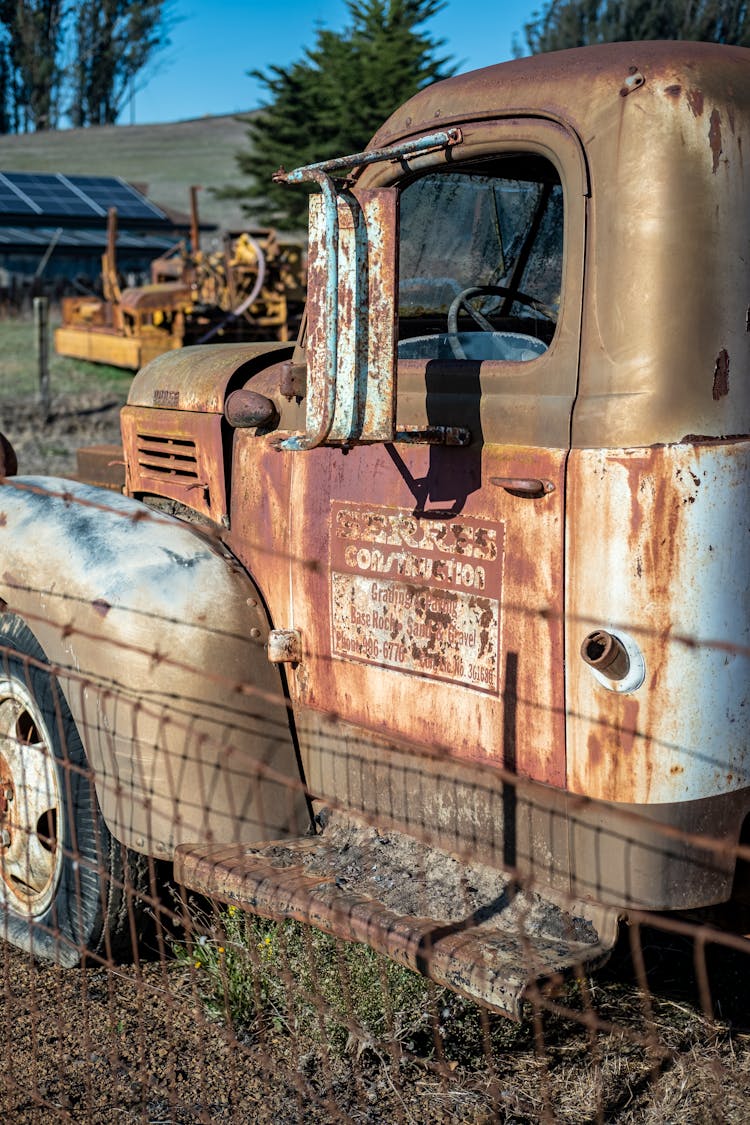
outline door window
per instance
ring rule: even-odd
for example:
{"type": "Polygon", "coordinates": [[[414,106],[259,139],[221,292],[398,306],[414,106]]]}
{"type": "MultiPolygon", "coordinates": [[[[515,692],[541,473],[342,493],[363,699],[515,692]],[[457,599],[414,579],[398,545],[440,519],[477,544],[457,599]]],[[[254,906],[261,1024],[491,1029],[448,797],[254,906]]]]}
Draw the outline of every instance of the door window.
{"type": "Polygon", "coordinates": [[[545,352],[555,336],[561,299],[563,268],[563,191],[557,171],[549,161],[531,154],[523,156],[505,156],[502,160],[466,169],[434,172],[413,181],[402,190],[400,212],[399,315],[399,359],[530,362],[545,352]]]}

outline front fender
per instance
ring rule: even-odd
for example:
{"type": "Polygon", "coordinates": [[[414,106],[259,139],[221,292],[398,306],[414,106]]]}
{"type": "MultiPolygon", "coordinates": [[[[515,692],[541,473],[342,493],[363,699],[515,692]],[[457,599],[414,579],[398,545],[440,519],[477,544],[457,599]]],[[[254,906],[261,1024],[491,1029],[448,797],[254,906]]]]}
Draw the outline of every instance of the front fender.
{"type": "Polygon", "coordinates": [[[265,646],[270,626],[257,589],[241,566],[203,533],[129,498],[65,479],[18,477],[0,487],[0,595],[9,611],[25,618],[55,669],[92,767],[101,810],[115,838],[138,850],[169,857],[177,843],[205,840],[249,842],[304,832],[310,824],[280,671],[267,660],[265,646]]]}

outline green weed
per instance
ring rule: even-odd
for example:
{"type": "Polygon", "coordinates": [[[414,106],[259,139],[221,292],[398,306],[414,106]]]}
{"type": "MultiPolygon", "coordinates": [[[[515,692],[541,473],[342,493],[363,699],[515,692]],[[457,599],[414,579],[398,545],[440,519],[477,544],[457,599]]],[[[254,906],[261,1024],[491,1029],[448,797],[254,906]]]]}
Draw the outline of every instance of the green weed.
{"type": "MultiPolygon", "coordinates": [[[[35,345],[35,331],[33,322],[29,317],[0,320],[0,400],[36,397],[39,392],[39,376],[35,345]]],[[[77,394],[95,391],[110,391],[124,400],[133,377],[133,372],[99,364],[59,356],[54,353],[53,334],[56,323],[51,323],[49,341],[49,370],[51,394],[77,394]]]]}
{"type": "Polygon", "coordinates": [[[284,1032],[292,1042],[339,1057],[351,1052],[402,1053],[423,1058],[451,1059],[471,1069],[484,1064],[484,1045],[488,1025],[498,1044],[525,1037],[527,1032],[501,1019],[489,1018],[470,1003],[362,945],[344,942],[294,921],[278,923],[262,919],[230,906],[211,917],[193,914],[194,929],[185,941],[174,944],[175,957],[191,970],[208,1013],[227,1022],[239,1033],[257,1033],[260,1027],[273,1032],[284,1032]]]}

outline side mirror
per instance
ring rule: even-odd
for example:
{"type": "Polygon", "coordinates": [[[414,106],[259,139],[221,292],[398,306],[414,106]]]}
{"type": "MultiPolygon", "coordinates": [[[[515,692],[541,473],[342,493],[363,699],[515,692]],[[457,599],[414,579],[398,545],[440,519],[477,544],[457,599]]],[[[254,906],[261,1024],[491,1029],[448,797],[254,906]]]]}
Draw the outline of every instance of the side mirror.
{"type": "Polygon", "coordinates": [[[392,188],[339,192],[327,176],[320,193],[310,197],[307,308],[307,376],[306,433],[290,434],[275,442],[280,449],[306,449],[321,444],[347,445],[362,442],[387,442],[395,439],[396,390],[395,386],[398,307],[397,284],[397,191],[392,188]]]}
{"type": "Polygon", "coordinates": [[[447,428],[401,433],[396,430],[397,257],[398,233],[397,188],[345,190],[332,179],[330,173],[348,171],[376,162],[401,161],[430,151],[449,148],[462,142],[461,129],[453,128],[380,149],[373,149],[297,169],[289,173],[280,168],[273,178],[280,183],[316,183],[321,191],[310,200],[307,321],[307,395],[305,432],[275,435],[273,444],[281,450],[306,450],[322,444],[347,445],[361,442],[422,441],[467,444],[468,434],[447,434],[447,428]]]}

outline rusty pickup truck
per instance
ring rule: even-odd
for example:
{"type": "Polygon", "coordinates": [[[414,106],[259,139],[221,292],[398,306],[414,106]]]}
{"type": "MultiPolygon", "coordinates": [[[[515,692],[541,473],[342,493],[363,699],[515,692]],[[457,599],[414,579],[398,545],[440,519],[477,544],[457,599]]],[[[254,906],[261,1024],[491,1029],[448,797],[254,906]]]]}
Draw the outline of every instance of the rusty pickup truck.
{"type": "Polygon", "coordinates": [[[743,160],[750,157],[750,50],[702,43],[644,43],[598,46],[507,62],[427,87],[394,113],[363,152],[284,173],[289,189],[312,183],[307,313],[297,342],[190,348],[158,357],[136,375],[122,418],[126,495],[66,480],[8,476],[1,490],[0,885],[8,939],[67,965],[118,941],[141,857],[170,862],[180,883],[268,917],[293,917],[372,946],[493,1008],[515,1016],[530,981],[605,958],[628,911],[690,910],[728,901],[737,890],[750,804],[750,215],[743,160]]]}

